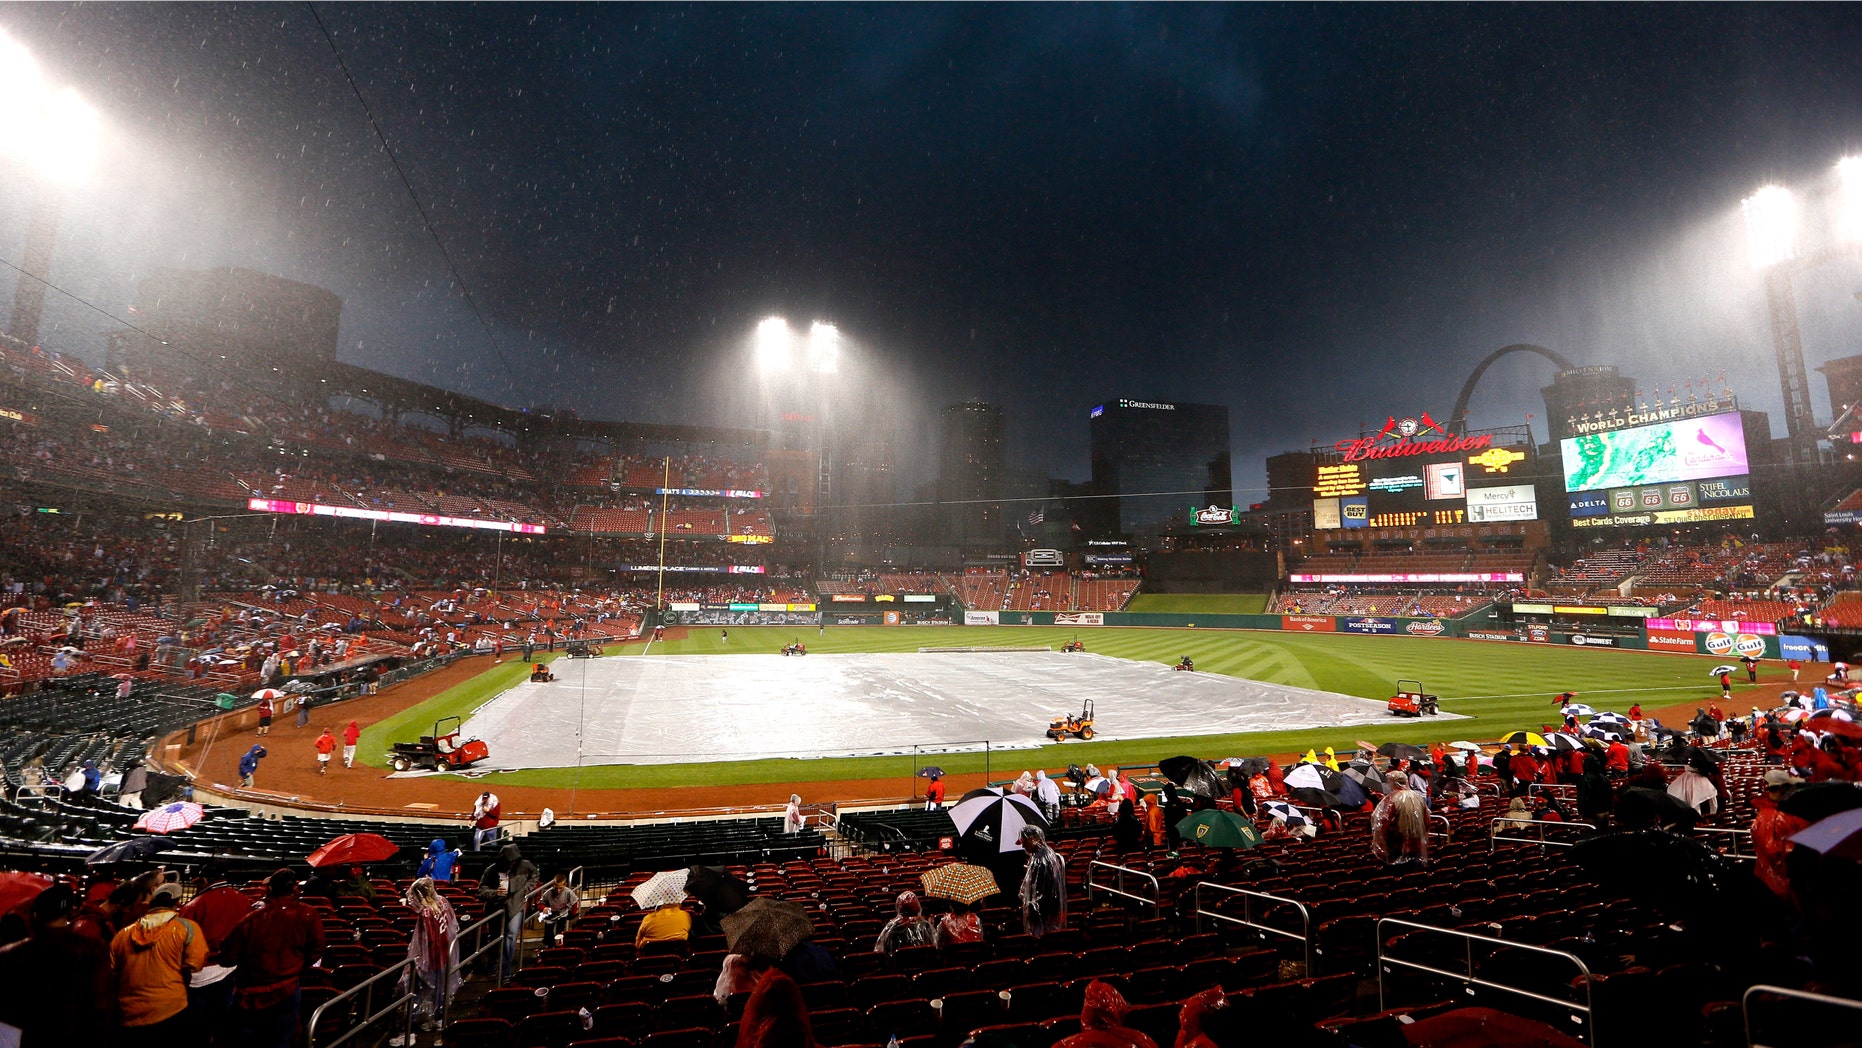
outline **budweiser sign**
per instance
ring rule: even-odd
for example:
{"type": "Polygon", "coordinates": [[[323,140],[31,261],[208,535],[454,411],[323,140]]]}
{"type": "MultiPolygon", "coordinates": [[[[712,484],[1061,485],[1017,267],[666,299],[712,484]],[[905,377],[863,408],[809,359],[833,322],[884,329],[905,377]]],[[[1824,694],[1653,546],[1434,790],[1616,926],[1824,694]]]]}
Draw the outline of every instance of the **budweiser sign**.
{"type": "Polygon", "coordinates": [[[1345,462],[1479,451],[1491,446],[1493,436],[1486,434],[1475,436],[1443,435],[1430,439],[1398,436],[1386,441],[1386,433],[1374,437],[1343,440],[1336,442],[1335,447],[1341,454],[1345,462]]]}

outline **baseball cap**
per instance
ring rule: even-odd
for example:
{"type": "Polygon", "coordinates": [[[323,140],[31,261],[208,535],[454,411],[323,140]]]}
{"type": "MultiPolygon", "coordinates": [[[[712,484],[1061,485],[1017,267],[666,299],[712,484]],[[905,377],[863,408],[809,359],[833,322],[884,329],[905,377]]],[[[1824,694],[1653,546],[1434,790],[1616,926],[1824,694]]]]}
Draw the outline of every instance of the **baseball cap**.
{"type": "Polygon", "coordinates": [[[165,883],[156,887],[149,900],[149,906],[178,906],[181,894],[181,889],[179,885],[174,883],[165,883]]]}
{"type": "Polygon", "coordinates": [[[1806,781],[1782,769],[1772,769],[1765,772],[1763,777],[1766,789],[1772,789],[1802,783],[1806,781]]]}

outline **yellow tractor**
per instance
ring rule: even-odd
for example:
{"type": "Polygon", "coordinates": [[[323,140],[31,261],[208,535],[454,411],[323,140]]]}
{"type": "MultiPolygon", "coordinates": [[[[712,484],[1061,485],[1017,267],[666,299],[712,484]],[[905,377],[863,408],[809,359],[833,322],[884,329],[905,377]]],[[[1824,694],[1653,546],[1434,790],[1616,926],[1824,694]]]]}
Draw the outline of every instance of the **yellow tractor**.
{"type": "Polygon", "coordinates": [[[1060,742],[1073,735],[1084,741],[1094,738],[1094,699],[1084,699],[1082,711],[1078,717],[1063,715],[1054,718],[1045,734],[1056,742],[1060,742]]]}

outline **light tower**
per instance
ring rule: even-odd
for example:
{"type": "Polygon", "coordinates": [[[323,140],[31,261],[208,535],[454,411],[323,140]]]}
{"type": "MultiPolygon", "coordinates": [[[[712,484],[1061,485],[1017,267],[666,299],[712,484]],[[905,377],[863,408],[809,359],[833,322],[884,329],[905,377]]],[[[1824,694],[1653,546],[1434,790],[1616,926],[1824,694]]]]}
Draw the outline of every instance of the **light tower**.
{"type": "Polygon", "coordinates": [[[88,179],[95,162],[99,137],[98,115],[69,87],[55,88],[45,80],[32,56],[22,46],[0,32],[0,148],[15,164],[29,172],[35,187],[36,199],[27,234],[8,333],[29,345],[36,342],[61,211],[61,196],[66,188],[88,179]]]}

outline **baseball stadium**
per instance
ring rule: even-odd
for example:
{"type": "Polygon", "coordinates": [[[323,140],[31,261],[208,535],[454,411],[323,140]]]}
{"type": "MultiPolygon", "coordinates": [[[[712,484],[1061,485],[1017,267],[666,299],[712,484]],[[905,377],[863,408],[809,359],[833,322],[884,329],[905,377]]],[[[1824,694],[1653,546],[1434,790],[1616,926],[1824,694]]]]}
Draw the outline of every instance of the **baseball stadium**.
{"type": "MultiPolygon", "coordinates": [[[[1238,461],[1270,415],[1256,392],[1210,385],[1203,404],[1096,377],[1051,383],[1080,470],[1024,468],[1001,402],[892,387],[884,331],[845,330],[801,304],[710,334],[747,391],[734,408],[657,392],[630,418],[592,416],[400,366],[366,341],[318,266],[255,258],[209,266],[179,240],[138,266],[121,315],[101,298],[117,270],[62,241],[52,192],[33,199],[12,321],[0,346],[0,947],[0,1044],[445,1045],[454,1048],[1206,1048],[1248,1045],[1846,1045],[1862,1031],[1862,973],[1849,940],[1862,850],[1861,597],[1850,530],[1862,522],[1862,355],[1825,359],[1826,406],[1811,394],[1790,274],[1854,263],[1854,236],[1799,253],[1770,185],[1744,203],[1782,390],[1769,390],[1770,358],[1732,378],[1524,341],[1481,345],[1454,401],[1339,382],[1315,399],[1357,422],[1238,461]],[[1531,376],[1533,414],[1495,426],[1490,374],[1531,376]]],[[[403,218],[444,258],[458,323],[407,337],[517,344],[485,277],[461,275],[446,204],[428,210],[347,64],[331,97],[359,107],[403,218]]],[[[0,34],[25,109],[34,157],[65,150],[81,129],[60,83],[0,34]]],[[[1862,166],[1850,158],[1802,199],[1862,215],[1862,166]]],[[[368,50],[309,9],[338,63],[368,50]]],[[[540,344],[513,354],[526,380],[555,357],[540,344]]]]}

